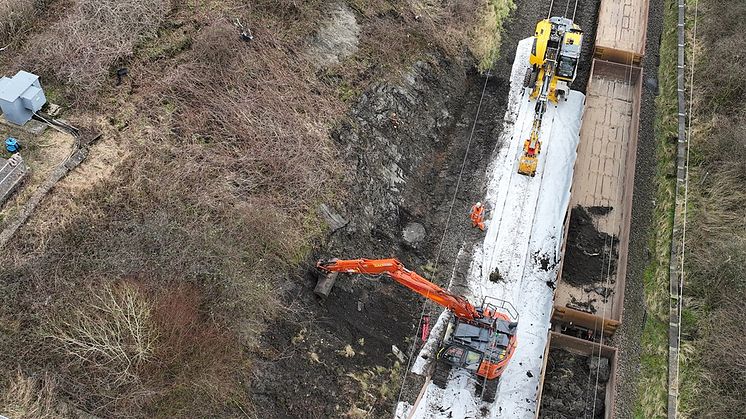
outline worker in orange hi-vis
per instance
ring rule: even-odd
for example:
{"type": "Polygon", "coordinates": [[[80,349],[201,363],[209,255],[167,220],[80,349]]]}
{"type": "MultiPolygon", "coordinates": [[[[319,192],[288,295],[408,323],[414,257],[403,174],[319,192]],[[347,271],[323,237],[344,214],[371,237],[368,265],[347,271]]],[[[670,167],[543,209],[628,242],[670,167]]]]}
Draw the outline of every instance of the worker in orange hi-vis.
{"type": "Polygon", "coordinates": [[[471,209],[470,218],[472,222],[472,227],[477,227],[483,231],[485,230],[484,219],[484,207],[481,202],[477,202],[471,209]]]}

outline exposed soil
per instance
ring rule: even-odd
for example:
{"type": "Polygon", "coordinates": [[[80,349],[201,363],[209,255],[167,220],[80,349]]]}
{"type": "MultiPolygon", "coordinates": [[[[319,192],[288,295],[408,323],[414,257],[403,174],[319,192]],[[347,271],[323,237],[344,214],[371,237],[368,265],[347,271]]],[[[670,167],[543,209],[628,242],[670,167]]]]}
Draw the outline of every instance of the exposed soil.
{"type": "Polygon", "coordinates": [[[549,352],[541,402],[540,418],[553,419],[603,418],[605,413],[605,391],[610,372],[608,359],[575,354],[562,349],[552,348],[549,352]]]}
{"type": "Polygon", "coordinates": [[[539,265],[541,269],[548,272],[549,270],[554,268],[557,264],[557,261],[552,258],[548,255],[538,252],[533,254],[534,259],[539,265]]]}
{"type": "MultiPolygon", "coordinates": [[[[472,141],[443,246],[440,245],[485,79],[452,62],[417,62],[399,85],[380,84],[364,93],[334,137],[347,161],[353,162],[350,199],[330,205],[350,222],[332,234],[315,257],[368,258],[397,257],[412,269],[427,275],[427,266],[437,267],[433,280],[443,284],[447,283],[461,244],[474,242],[482,236],[468,224],[468,209],[481,195],[487,161],[483,157],[493,149],[507,95],[501,80],[494,78],[488,83],[479,121],[472,141]],[[405,241],[403,231],[412,222],[424,226],[425,236],[415,247],[405,241]],[[396,123],[389,117],[397,114],[396,123]]],[[[263,338],[268,353],[261,353],[252,385],[253,401],[264,417],[336,417],[366,413],[370,417],[390,417],[399,392],[404,365],[393,352],[392,345],[409,357],[422,309],[422,299],[388,279],[341,275],[327,300],[320,302],[312,293],[316,280],[310,259],[306,271],[294,276],[287,293],[288,317],[270,328],[263,338]]],[[[405,395],[419,388],[415,380],[409,380],[405,395]]]]}
{"type": "Polygon", "coordinates": [[[572,209],[571,213],[562,279],[571,285],[578,286],[590,285],[606,281],[608,275],[616,271],[616,264],[618,257],[618,237],[598,231],[594,224],[594,219],[584,207],[578,205],[572,209]]]}
{"type": "Polygon", "coordinates": [[[490,272],[489,280],[492,282],[500,282],[504,281],[504,277],[500,274],[499,270],[496,268],[491,274],[490,272]]]}
{"type": "MultiPolygon", "coordinates": [[[[399,84],[378,84],[365,91],[334,136],[344,161],[351,162],[348,199],[326,204],[349,222],[331,235],[314,257],[397,257],[410,268],[426,274],[425,266],[436,268],[433,281],[446,285],[451,273],[455,272],[453,291],[459,293],[468,268],[469,256],[456,260],[461,248],[468,252],[483,234],[468,223],[468,208],[483,197],[486,166],[498,140],[506,107],[510,71],[517,41],[531,35],[537,21],[547,16],[549,3],[536,0],[520,0],[514,17],[506,25],[500,57],[485,84],[485,78],[460,65],[436,57],[416,63],[399,84]],[[426,236],[414,247],[403,241],[402,231],[410,222],[423,225],[426,236]],[[471,143],[470,136],[483,90],[484,96],[471,143]]],[[[409,357],[423,307],[421,299],[387,279],[340,275],[327,301],[319,302],[312,292],[316,281],[310,259],[306,270],[290,277],[287,293],[288,314],[262,337],[267,352],[259,355],[250,391],[257,410],[266,418],[367,417],[390,417],[400,389],[403,365],[392,352],[392,344],[409,357]]],[[[585,91],[590,67],[593,35],[587,30],[595,27],[599,0],[579,1],[576,20],[586,31],[583,61],[573,89],[585,91]]],[[[412,401],[421,387],[421,379],[409,374],[402,398],[412,401]]],[[[424,313],[434,317],[439,310],[425,304],[424,313]]],[[[547,267],[556,262],[547,260],[547,267]]]]}
{"type": "Polygon", "coordinates": [[[603,216],[609,214],[613,209],[613,207],[607,206],[592,206],[586,208],[589,214],[597,216],[603,216]]]}

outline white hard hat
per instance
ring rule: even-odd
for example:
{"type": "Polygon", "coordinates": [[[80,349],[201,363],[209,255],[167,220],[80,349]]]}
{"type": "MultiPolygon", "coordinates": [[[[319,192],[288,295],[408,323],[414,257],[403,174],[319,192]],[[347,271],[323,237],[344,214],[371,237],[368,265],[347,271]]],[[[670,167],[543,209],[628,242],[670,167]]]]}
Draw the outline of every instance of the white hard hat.
{"type": "Polygon", "coordinates": [[[476,205],[476,207],[481,207],[482,205],[482,203],[481,202],[477,202],[476,205]]]}

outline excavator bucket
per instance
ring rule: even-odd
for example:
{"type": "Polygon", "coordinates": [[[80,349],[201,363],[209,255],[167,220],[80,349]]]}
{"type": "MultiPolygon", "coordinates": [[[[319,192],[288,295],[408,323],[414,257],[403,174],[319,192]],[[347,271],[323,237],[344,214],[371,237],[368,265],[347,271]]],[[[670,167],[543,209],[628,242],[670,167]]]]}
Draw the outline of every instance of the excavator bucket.
{"type": "Polygon", "coordinates": [[[518,173],[528,176],[533,177],[535,176],[537,168],[537,156],[529,156],[524,154],[519,160],[519,164],[518,173]]]}
{"type": "Polygon", "coordinates": [[[536,173],[538,161],[538,155],[540,152],[541,144],[538,138],[538,132],[540,125],[535,124],[534,128],[529,139],[526,140],[524,146],[524,152],[519,161],[518,173],[527,176],[534,177],[536,173]]]}

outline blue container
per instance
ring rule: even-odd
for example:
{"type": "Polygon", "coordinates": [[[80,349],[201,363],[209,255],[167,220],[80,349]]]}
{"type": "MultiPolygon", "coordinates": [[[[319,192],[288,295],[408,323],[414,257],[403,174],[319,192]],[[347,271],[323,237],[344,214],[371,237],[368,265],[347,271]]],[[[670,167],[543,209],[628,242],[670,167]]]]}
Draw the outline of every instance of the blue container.
{"type": "Polygon", "coordinates": [[[12,137],[8,137],[5,142],[7,152],[14,153],[18,152],[20,147],[17,140],[12,137]]]}

